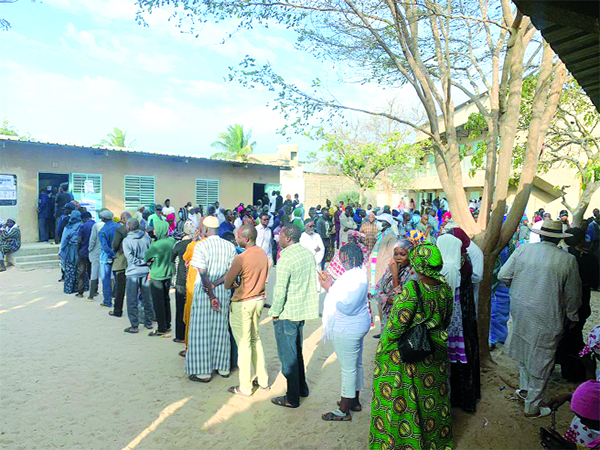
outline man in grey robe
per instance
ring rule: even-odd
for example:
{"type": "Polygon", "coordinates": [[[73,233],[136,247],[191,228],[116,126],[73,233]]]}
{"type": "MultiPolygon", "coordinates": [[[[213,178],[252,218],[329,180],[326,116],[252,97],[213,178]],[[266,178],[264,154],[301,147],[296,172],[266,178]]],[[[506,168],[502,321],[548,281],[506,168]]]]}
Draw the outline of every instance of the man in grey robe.
{"type": "Polygon", "coordinates": [[[520,387],[516,394],[525,401],[525,415],[529,417],[550,415],[551,409],[543,406],[549,378],[554,367],[555,353],[567,319],[569,327],[578,321],[577,311],[581,303],[581,281],[575,257],[557,247],[562,238],[571,236],[562,232],[562,224],[558,221],[545,220],[540,230],[531,230],[540,235],[543,240],[539,243],[522,245],[511,256],[499,272],[498,279],[510,287],[511,311],[513,326],[506,344],[508,355],[515,360],[519,369],[520,387]]]}

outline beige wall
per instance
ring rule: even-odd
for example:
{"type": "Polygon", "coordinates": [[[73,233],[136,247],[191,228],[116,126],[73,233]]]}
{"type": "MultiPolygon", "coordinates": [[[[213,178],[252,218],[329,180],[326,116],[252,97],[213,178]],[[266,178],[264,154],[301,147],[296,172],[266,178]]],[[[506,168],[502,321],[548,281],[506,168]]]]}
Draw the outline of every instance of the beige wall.
{"type": "MultiPolygon", "coordinates": [[[[248,203],[252,201],[253,191],[253,183],[280,183],[279,168],[262,166],[256,167],[250,166],[246,168],[236,163],[147,155],[115,151],[103,151],[84,148],[61,147],[52,145],[5,141],[0,143],[0,173],[16,174],[18,181],[17,191],[18,199],[16,218],[21,227],[24,242],[36,241],[38,237],[37,226],[38,172],[75,173],[102,174],[103,205],[119,215],[124,209],[124,175],[145,175],[156,176],[156,202],[162,204],[165,198],[170,198],[173,206],[179,208],[189,201],[195,204],[195,178],[220,179],[220,202],[225,207],[232,207],[241,202],[248,203]]],[[[5,218],[15,210],[0,205],[0,217],[5,218]]]]}

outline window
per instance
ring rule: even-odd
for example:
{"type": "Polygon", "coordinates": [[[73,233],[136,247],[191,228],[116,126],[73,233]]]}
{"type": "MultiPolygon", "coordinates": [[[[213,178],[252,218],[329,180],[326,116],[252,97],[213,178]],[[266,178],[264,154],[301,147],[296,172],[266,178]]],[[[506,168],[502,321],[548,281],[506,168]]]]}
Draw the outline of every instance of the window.
{"type": "Polygon", "coordinates": [[[91,174],[81,174],[74,173],[72,176],[72,194],[93,194],[102,192],[102,180],[101,175],[91,174]]]}
{"type": "Polygon", "coordinates": [[[145,206],[147,207],[155,203],[155,178],[152,176],[125,176],[125,209],[137,209],[141,206],[145,206]]]}
{"type": "Polygon", "coordinates": [[[201,206],[206,210],[207,206],[213,204],[219,200],[219,179],[196,179],[196,205],[201,206]]]}

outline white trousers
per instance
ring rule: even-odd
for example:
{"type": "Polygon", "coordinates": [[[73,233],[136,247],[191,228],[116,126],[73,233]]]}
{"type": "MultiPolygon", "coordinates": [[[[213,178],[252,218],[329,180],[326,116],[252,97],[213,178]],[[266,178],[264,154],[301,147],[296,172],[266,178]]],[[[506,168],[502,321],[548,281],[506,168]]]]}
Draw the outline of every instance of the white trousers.
{"type": "Polygon", "coordinates": [[[519,379],[520,389],[528,392],[525,402],[524,412],[527,414],[538,414],[540,411],[540,405],[545,399],[547,391],[549,378],[551,373],[551,371],[546,378],[537,378],[530,374],[525,366],[520,363],[517,363],[519,371],[519,379]]]}

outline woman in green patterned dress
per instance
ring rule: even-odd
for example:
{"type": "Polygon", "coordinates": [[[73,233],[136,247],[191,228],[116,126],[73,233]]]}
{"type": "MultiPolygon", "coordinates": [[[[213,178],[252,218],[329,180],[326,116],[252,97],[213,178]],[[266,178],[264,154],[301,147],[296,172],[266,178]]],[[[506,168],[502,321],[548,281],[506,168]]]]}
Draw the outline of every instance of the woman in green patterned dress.
{"type": "Polygon", "coordinates": [[[451,423],[451,410],[448,385],[447,329],[452,318],[453,294],[440,273],[443,263],[439,249],[431,243],[424,243],[415,247],[410,253],[410,264],[420,277],[419,281],[409,281],[395,301],[385,329],[378,344],[375,361],[373,393],[369,445],[371,450],[451,449],[453,445],[451,423]],[[398,340],[410,327],[425,322],[436,351],[422,361],[415,363],[402,363],[398,347],[398,340]],[[418,300],[415,287],[419,283],[424,313],[416,314],[418,300]]]}

